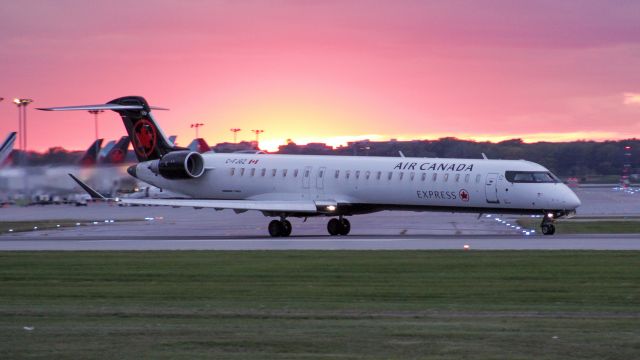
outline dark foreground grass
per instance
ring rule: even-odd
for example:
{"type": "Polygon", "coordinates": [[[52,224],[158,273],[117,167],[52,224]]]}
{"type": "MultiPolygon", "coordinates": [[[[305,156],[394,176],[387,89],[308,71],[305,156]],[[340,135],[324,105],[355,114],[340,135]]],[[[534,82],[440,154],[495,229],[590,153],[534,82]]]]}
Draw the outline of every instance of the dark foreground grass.
{"type": "Polygon", "coordinates": [[[637,252],[152,252],[0,253],[0,358],[30,357],[105,358],[148,358],[311,359],[326,358],[369,359],[405,358],[614,359],[640,358],[640,259],[637,252]]]}

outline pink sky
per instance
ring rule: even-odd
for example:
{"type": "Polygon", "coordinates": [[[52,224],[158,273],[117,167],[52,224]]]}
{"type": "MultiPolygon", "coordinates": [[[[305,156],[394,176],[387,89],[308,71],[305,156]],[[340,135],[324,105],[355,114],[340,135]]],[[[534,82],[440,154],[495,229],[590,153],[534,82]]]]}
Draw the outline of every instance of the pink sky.
{"type": "MultiPolygon", "coordinates": [[[[640,2],[634,1],[339,1],[140,1],[131,2],[37,1],[4,3],[0,18],[0,98],[0,136],[17,129],[17,110],[9,100],[15,96],[34,98],[33,107],[101,103],[123,95],[143,95],[153,104],[172,108],[155,115],[167,134],[178,134],[178,142],[184,145],[194,137],[190,122],[204,122],[201,134],[211,143],[232,140],[231,126],[242,128],[238,139],[253,139],[251,129],[264,129],[263,145],[271,149],[290,138],[299,143],[323,141],[336,145],[352,139],[413,139],[452,136],[480,140],[500,140],[519,136],[526,140],[621,139],[640,135],[640,2]]],[[[84,150],[94,138],[93,120],[88,113],[46,113],[29,110],[29,149],[42,150],[55,146],[84,150]]],[[[116,113],[104,113],[100,121],[100,136],[113,140],[126,132],[116,113]]]]}

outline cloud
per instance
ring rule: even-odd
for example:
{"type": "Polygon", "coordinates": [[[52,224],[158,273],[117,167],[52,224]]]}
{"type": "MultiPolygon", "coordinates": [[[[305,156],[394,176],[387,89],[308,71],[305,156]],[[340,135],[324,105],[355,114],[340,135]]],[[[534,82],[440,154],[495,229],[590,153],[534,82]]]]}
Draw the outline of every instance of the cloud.
{"type": "Polygon", "coordinates": [[[623,101],[625,105],[640,105],[640,93],[624,93],[623,96],[624,96],[624,100],[623,101]]]}

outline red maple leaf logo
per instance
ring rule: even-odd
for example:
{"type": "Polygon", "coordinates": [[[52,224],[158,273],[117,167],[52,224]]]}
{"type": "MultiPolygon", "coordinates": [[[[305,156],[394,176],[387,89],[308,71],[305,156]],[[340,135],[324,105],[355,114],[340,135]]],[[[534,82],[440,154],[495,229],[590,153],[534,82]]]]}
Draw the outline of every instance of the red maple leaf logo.
{"type": "Polygon", "coordinates": [[[123,150],[121,149],[115,149],[111,156],[111,162],[114,163],[119,163],[123,161],[125,157],[125,154],[123,150]]]}
{"type": "Polygon", "coordinates": [[[459,195],[461,200],[466,202],[469,201],[469,194],[466,190],[462,189],[461,191],[460,189],[459,195]]]}
{"type": "Polygon", "coordinates": [[[156,143],[156,133],[155,128],[151,122],[145,119],[141,119],[134,127],[134,146],[136,153],[142,156],[147,157],[154,151],[156,143]]]}

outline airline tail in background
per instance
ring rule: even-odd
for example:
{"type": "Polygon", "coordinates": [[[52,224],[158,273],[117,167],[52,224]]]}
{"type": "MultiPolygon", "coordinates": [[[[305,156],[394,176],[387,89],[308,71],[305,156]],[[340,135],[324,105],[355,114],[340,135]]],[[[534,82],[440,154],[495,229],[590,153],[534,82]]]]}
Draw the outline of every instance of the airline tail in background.
{"type": "Polygon", "coordinates": [[[8,158],[12,151],[13,151],[13,147],[16,139],[17,133],[15,132],[11,132],[0,146],[0,166],[2,166],[8,158]]]}
{"type": "Polygon", "coordinates": [[[107,164],[120,164],[124,163],[126,158],[129,146],[130,141],[128,136],[122,136],[114,146],[107,152],[102,160],[102,163],[107,164]]]}
{"type": "Polygon", "coordinates": [[[100,151],[103,139],[97,139],[86,151],[78,162],[82,166],[96,166],[98,159],[98,155],[100,151]]]}
{"type": "Polygon", "coordinates": [[[208,152],[212,150],[204,138],[195,138],[187,147],[188,149],[195,152],[202,153],[208,152]]]}

